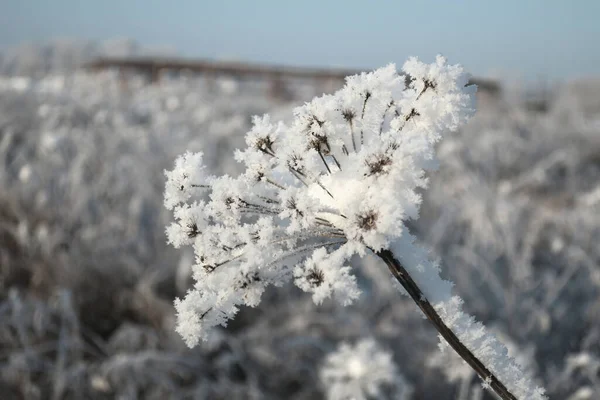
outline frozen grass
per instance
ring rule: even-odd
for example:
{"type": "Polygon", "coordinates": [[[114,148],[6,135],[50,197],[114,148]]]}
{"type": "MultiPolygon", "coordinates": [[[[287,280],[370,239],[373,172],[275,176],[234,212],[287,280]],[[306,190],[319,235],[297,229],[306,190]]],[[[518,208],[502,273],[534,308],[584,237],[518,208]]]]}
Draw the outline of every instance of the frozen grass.
{"type": "MultiPolygon", "coordinates": [[[[173,298],[187,289],[190,260],[167,247],[163,228],[169,219],[162,206],[163,172],[183,150],[203,148],[214,173],[237,172],[240,166],[223,162],[233,147],[241,147],[252,115],[267,112],[286,116],[290,106],[270,100],[261,86],[221,80],[212,85],[202,80],[167,81],[156,87],[134,80],[125,85],[111,74],[91,77],[79,74],[32,80],[0,79],[0,391],[6,399],[33,398],[144,398],[311,399],[323,396],[318,367],[341,342],[374,336],[394,353],[394,363],[414,388],[413,399],[491,399],[459,361],[440,359],[436,336],[406,298],[398,298],[387,271],[379,262],[367,260],[358,279],[364,292],[357,304],[343,309],[330,302],[319,308],[296,290],[268,291],[258,309],[244,309],[227,330],[219,331],[200,347],[189,351],[174,332],[173,298]]],[[[598,359],[600,336],[600,111],[584,96],[577,97],[577,86],[554,93],[548,114],[529,112],[516,100],[493,99],[480,104],[478,114],[459,135],[446,139],[438,149],[442,165],[432,179],[418,224],[410,228],[444,260],[443,272],[456,283],[467,309],[513,345],[549,392],[549,398],[585,400],[599,398],[598,359]]],[[[295,102],[311,98],[319,88],[295,88],[295,102]]]]}

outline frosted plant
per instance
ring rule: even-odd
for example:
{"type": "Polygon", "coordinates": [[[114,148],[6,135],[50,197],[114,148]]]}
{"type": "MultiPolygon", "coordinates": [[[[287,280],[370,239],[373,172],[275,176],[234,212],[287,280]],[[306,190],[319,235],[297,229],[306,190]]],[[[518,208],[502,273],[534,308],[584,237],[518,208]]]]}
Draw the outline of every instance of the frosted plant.
{"type": "Polygon", "coordinates": [[[353,346],[343,342],[337,350],[329,354],[321,367],[320,374],[321,381],[326,390],[328,400],[356,400],[385,398],[383,389],[385,386],[396,400],[409,400],[412,389],[399,373],[390,352],[383,350],[374,339],[363,339],[353,346]]]}
{"type": "Polygon", "coordinates": [[[298,108],[291,126],[271,121],[269,116],[257,117],[246,137],[247,149],[236,152],[235,158],[246,166],[245,172],[237,177],[208,175],[202,165],[202,153],[187,153],[176,161],[175,169],[167,173],[166,207],[173,210],[176,221],[167,230],[168,239],[175,247],[193,245],[196,259],[193,276],[196,282],[185,298],[175,301],[178,319],[177,330],[190,347],[205,337],[211,327],[227,324],[241,305],[256,306],[267,285],[280,286],[290,280],[310,294],[317,305],[329,297],[347,306],[361,294],[348,262],[352,256],[373,252],[385,262],[394,276],[440,333],[442,346],[451,346],[477,373],[487,386],[504,399],[544,399],[543,393],[508,355],[506,348],[480,324],[462,311],[462,300],[451,293],[452,284],[441,279],[438,265],[430,260],[426,250],[418,246],[405,225],[405,220],[418,218],[421,197],[417,191],[427,186],[426,172],[436,169],[435,146],[447,133],[457,130],[474,112],[474,86],[467,86],[468,76],[459,65],[448,65],[440,55],[433,64],[427,65],[412,57],[403,65],[403,75],[398,74],[394,65],[347,78],[345,87],[333,95],[323,95],[298,108]]]}
{"type": "MultiPolygon", "coordinates": [[[[442,369],[448,382],[455,383],[458,387],[458,392],[455,399],[457,400],[476,399],[480,389],[480,385],[476,384],[471,384],[476,373],[457,353],[450,351],[441,351],[431,355],[428,359],[428,365],[434,367],[438,367],[442,369]]],[[[536,349],[529,347],[522,347],[515,343],[506,333],[494,327],[490,329],[504,344],[507,348],[509,353],[522,368],[526,372],[532,374],[536,369],[534,354],[536,349]]]]}

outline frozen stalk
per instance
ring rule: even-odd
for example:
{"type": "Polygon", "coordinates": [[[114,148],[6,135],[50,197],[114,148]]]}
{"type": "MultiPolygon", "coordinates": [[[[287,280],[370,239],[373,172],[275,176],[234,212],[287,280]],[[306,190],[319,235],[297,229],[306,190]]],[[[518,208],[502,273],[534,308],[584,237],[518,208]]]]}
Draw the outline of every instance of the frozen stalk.
{"type": "Polygon", "coordinates": [[[173,210],[176,221],[167,228],[168,239],[175,247],[191,245],[195,250],[194,286],[183,299],[176,300],[179,332],[190,346],[195,345],[211,327],[226,324],[236,313],[240,305],[256,306],[267,285],[279,286],[292,279],[302,290],[311,293],[316,304],[330,297],[346,306],[361,294],[348,263],[350,257],[372,251],[384,260],[394,275],[440,333],[442,349],[450,344],[475,370],[487,386],[504,399],[544,400],[543,393],[508,355],[506,348],[480,324],[462,311],[461,299],[451,293],[451,283],[441,279],[438,267],[417,244],[405,226],[405,220],[418,218],[421,199],[418,190],[427,186],[426,172],[436,169],[435,145],[447,133],[457,130],[473,113],[474,87],[467,85],[468,77],[459,65],[448,65],[441,55],[431,66],[411,58],[403,65],[403,75],[398,74],[394,65],[347,78],[345,87],[333,95],[324,95],[296,109],[292,126],[271,122],[269,116],[255,117],[253,129],[246,136],[247,149],[235,153],[236,160],[245,164],[247,170],[237,178],[208,176],[203,166],[201,153],[183,155],[176,162],[174,170],[167,172],[166,207],[173,210]]]}

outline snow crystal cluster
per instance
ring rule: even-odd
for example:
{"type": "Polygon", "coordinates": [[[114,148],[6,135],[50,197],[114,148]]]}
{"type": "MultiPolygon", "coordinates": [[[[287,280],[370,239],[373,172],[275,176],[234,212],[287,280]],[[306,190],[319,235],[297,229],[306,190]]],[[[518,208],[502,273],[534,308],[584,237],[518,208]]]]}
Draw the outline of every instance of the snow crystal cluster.
{"type": "Polygon", "coordinates": [[[167,228],[168,241],[176,247],[192,245],[196,258],[194,273],[195,285],[184,298],[175,301],[178,319],[177,330],[189,346],[194,346],[214,326],[227,324],[242,305],[257,306],[267,285],[280,286],[291,280],[302,290],[311,294],[316,304],[331,298],[347,306],[361,295],[348,261],[352,256],[389,249],[397,256],[446,323],[475,355],[519,398],[543,399],[543,393],[507,354],[506,348],[462,310],[460,298],[451,295],[451,283],[440,279],[438,266],[430,261],[426,251],[417,246],[405,225],[406,220],[418,218],[421,197],[418,191],[427,185],[427,172],[436,169],[435,145],[445,134],[457,130],[474,112],[474,86],[467,86],[468,76],[459,65],[448,65],[443,57],[439,56],[433,64],[425,64],[414,58],[408,59],[399,75],[394,65],[347,78],[345,87],[334,94],[316,98],[295,110],[291,125],[271,121],[270,116],[257,117],[246,137],[247,149],[236,152],[235,158],[247,168],[239,177],[209,176],[202,164],[203,153],[186,153],[176,161],[175,168],[167,173],[165,206],[173,211],[176,221],[167,228]]]}
{"type": "Polygon", "coordinates": [[[392,398],[399,400],[408,400],[411,396],[412,389],[399,372],[390,352],[381,348],[375,340],[368,338],[360,341],[353,345],[342,343],[337,350],[327,356],[320,370],[321,381],[326,390],[327,400],[354,400],[392,398]],[[390,397],[384,397],[384,393],[389,393],[390,397]]]}

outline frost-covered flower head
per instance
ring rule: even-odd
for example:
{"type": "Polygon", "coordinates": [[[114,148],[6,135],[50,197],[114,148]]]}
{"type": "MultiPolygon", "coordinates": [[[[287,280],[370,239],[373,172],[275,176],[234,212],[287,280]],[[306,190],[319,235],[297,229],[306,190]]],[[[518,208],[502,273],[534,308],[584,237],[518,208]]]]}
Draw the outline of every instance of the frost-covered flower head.
{"type": "Polygon", "coordinates": [[[313,296],[315,303],[332,298],[345,305],[356,299],[360,292],[347,261],[354,255],[385,249],[406,233],[405,220],[418,217],[421,199],[417,189],[427,186],[426,171],[436,168],[434,145],[447,133],[455,130],[472,115],[474,87],[467,87],[468,76],[459,65],[448,65],[440,55],[430,66],[412,58],[403,65],[403,74],[398,74],[394,65],[347,78],[345,87],[332,95],[324,95],[296,109],[291,126],[271,121],[268,115],[255,118],[253,127],[246,137],[247,149],[236,152],[235,158],[246,165],[245,172],[237,178],[208,176],[202,165],[202,154],[187,153],[177,160],[173,171],[167,172],[166,207],[174,211],[176,222],[167,229],[168,240],[176,247],[192,244],[196,257],[194,271],[195,285],[183,300],[177,300],[178,330],[190,347],[206,335],[206,329],[219,324],[223,325],[235,315],[240,305],[256,306],[267,285],[280,285],[293,279],[296,285],[313,296]]]}
{"type": "Polygon", "coordinates": [[[382,349],[374,339],[364,339],[353,345],[346,343],[341,344],[338,349],[327,356],[320,370],[320,379],[326,391],[328,400],[355,400],[383,398],[384,388],[395,400],[406,400],[410,398],[411,389],[403,377],[399,374],[391,353],[382,349]]]}

